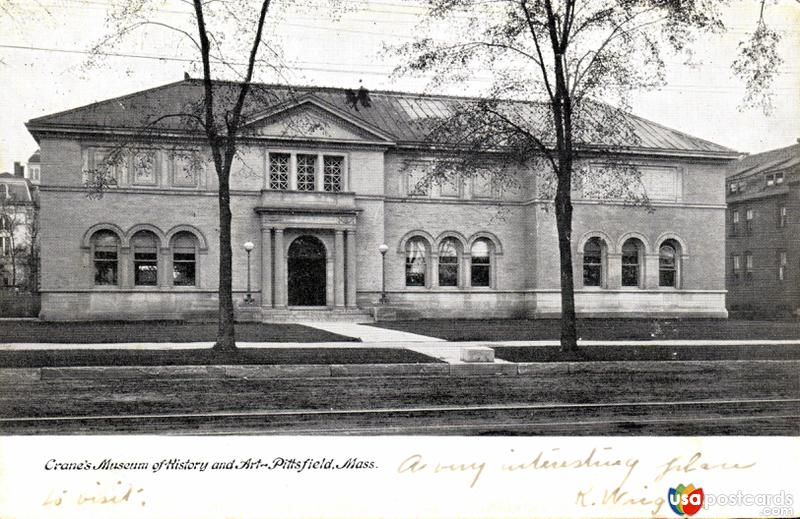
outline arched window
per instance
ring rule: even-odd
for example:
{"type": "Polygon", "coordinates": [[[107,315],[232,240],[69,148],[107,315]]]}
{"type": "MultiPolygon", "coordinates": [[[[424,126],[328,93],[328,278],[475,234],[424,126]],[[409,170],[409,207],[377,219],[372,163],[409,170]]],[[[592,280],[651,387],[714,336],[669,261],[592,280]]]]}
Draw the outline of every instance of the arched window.
{"type": "Polygon", "coordinates": [[[641,286],[641,267],[641,257],[642,246],[640,241],[634,238],[625,241],[622,247],[622,270],[621,283],[623,287],[637,287],[641,286]]]}
{"type": "Polygon", "coordinates": [[[659,286],[664,287],[678,287],[678,262],[679,260],[678,247],[673,241],[670,240],[663,243],[659,249],[659,286]]]}
{"type": "Polygon", "coordinates": [[[440,244],[439,251],[438,282],[440,287],[457,287],[459,276],[459,255],[456,241],[451,238],[447,238],[440,244]]]}
{"type": "Polygon", "coordinates": [[[197,256],[197,240],[195,236],[189,232],[183,231],[176,233],[172,240],[173,280],[174,286],[196,286],[197,280],[196,258],[197,256]]]}
{"type": "Polygon", "coordinates": [[[491,249],[488,240],[484,239],[479,239],[474,242],[471,248],[471,271],[470,276],[471,286],[476,287],[489,287],[491,283],[491,249]]]}
{"type": "Polygon", "coordinates": [[[600,238],[595,237],[588,240],[584,246],[583,255],[583,282],[584,286],[589,286],[598,287],[602,286],[603,278],[603,244],[600,238]]]}
{"type": "Polygon", "coordinates": [[[425,241],[421,238],[411,238],[406,245],[406,264],[405,273],[407,287],[422,287],[426,286],[427,252],[427,246],[425,241]]]}
{"type": "Polygon", "coordinates": [[[105,230],[101,230],[92,235],[91,241],[93,252],[94,276],[94,285],[118,285],[118,258],[119,238],[115,233],[105,230]]]}
{"type": "Polygon", "coordinates": [[[139,231],[131,238],[131,245],[133,249],[134,259],[134,284],[138,286],[154,286],[158,284],[158,239],[155,234],[149,231],[139,231]]]}

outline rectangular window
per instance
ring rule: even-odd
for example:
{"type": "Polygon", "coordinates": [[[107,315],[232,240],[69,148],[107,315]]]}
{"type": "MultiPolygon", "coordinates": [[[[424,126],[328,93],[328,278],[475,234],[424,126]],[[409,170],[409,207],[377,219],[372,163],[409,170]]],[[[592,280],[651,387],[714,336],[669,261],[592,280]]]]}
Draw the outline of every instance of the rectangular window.
{"type": "Polygon", "coordinates": [[[196,263],[194,251],[180,251],[176,249],[173,254],[173,278],[175,286],[195,286],[196,282],[196,263]]]}
{"type": "Polygon", "coordinates": [[[740,218],[739,215],[739,211],[735,209],[732,213],[731,220],[731,235],[733,236],[737,235],[738,231],[738,226],[740,218]]]}
{"type": "Polygon", "coordinates": [[[753,230],[753,226],[754,212],[752,209],[747,209],[746,212],[746,229],[749,233],[753,230]]]}
{"type": "Polygon", "coordinates": [[[11,252],[11,241],[10,237],[6,236],[0,236],[0,255],[5,256],[9,256],[11,252]]]}
{"type": "Polygon", "coordinates": [[[775,183],[775,177],[773,174],[769,174],[765,176],[766,180],[766,184],[769,188],[769,186],[773,186],[775,183]]]}
{"type": "Polygon", "coordinates": [[[476,287],[490,287],[490,257],[488,256],[471,257],[471,286],[476,287]]]}
{"type": "Polygon", "coordinates": [[[625,287],[635,287],[639,286],[639,277],[638,254],[627,255],[623,254],[622,259],[622,275],[621,284],[625,287]]]}
{"type": "Polygon", "coordinates": [[[734,194],[738,192],[738,186],[736,182],[731,182],[729,185],[729,193],[734,194]]]}
{"type": "Polygon", "coordinates": [[[778,185],[782,184],[784,180],[784,173],[782,172],[775,174],[775,184],[778,185]]]}
{"type": "Polygon", "coordinates": [[[786,225],[787,221],[787,210],[786,206],[781,206],[779,207],[778,216],[778,227],[783,229],[786,225]]]}
{"type": "Polygon", "coordinates": [[[745,271],[746,279],[751,280],[753,275],[753,257],[751,253],[745,253],[745,271]]]}
{"type": "Polygon", "coordinates": [[[138,149],[140,150],[134,150],[131,156],[132,183],[136,185],[154,185],[157,183],[156,176],[156,154],[155,150],[138,149]]]}
{"type": "Polygon", "coordinates": [[[339,192],[343,191],[344,167],[344,158],[335,156],[323,156],[323,172],[324,174],[323,185],[325,192],[339,192]]]}
{"type": "Polygon", "coordinates": [[[780,281],[784,281],[786,277],[787,259],[787,253],[784,251],[779,251],[778,258],[778,278],[780,281]]]}
{"type": "Polygon", "coordinates": [[[104,250],[100,247],[96,247],[94,257],[94,268],[95,272],[94,281],[95,285],[116,285],[118,278],[118,265],[116,247],[112,250],[104,250]]]}
{"type": "Polygon", "coordinates": [[[739,280],[740,275],[741,266],[740,261],[740,255],[732,255],[732,277],[734,282],[739,280]]]}
{"type": "Polygon", "coordinates": [[[157,252],[134,252],[134,279],[135,285],[152,286],[157,285],[157,252]]]}
{"type": "Polygon", "coordinates": [[[316,155],[303,155],[299,154],[296,156],[297,162],[297,190],[302,191],[314,191],[315,187],[316,169],[316,155]]]}
{"type": "Polygon", "coordinates": [[[273,190],[289,190],[289,179],[290,155],[283,153],[269,153],[269,187],[273,190]]]}

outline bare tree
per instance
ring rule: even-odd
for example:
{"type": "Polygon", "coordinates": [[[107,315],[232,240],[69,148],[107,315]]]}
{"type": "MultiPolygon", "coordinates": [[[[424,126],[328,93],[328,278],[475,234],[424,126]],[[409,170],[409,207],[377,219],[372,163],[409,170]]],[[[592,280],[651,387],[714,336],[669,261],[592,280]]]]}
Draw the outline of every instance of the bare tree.
{"type": "MultiPolygon", "coordinates": [[[[136,31],[165,30],[187,42],[197,58],[202,75],[203,97],[196,102],[190,102],[177,113],[152,112],[144,117],[136,134],[119,140],[102,165],[84,173],[89,196],[101,196],[105,190],[116,183],[115,167],[128,159],[135,141],[144,135],[157,133],[163,123],[178,121],[186,132],[202,135],[218,179],[219,235],[219,308],[218,333],[215,347],[221,354],[235,353],[234,304],[232,293],[232,265],[230,183],[232,166],[239,150],[239,140],[250,115],[292,97],[292,88],[274,90],[257,84],[253,79],[260,68],[283,80],[285,66],[275,42],[268,42],[265,34],[267,17],[275,1],[263,0],[256,3],[245,0],[182,0],[192,8],[189,22],[192,26],[168,23],[158,16],[161,3],[153,0],[135,0],[112,10],[108,18],[110,33],[94,46],[88,66],[98,66],[109,48],[119,44],[136,31]],[[233,81],[218,81],[219,77],[230,77],[233,81]]],[[[199,149],[184,159],[198,168],[207,156],[199,149]]],[[[187,153],[176,148],[170,153],[187,153]]]]}
{"type": "MultiPolygon", "coordinates": [[[[430,134],[431,141],[450,141],[469,153],[454,153],[433,175],[483,174],[489,159],[504,166],[499,168],[500,182],[507,182],[523,166],[549,172],[539,182],[552,187],[558,237],[562,313],[561,350],[576,355],[577,343],[572,254],[572,194],[576,181],[596,179],[597,175],[584,169],[584,160],[602,154],[613,167],[606,183],[606,194],[649,205],[638,186],[638,174],[626,167],[615,149],[638,144],[628,111],[631,93],[664,84],[665,54],[689,54],[698,34],[724,31],[720,9],[726,1],[605,0],[585,3],[574,0],[498,0],[491,2],[473,2],[469,0],[428,0],[429,12],[419,34],[436,34],[393,49],[405,59],[405,64],[397,69],[397,74],[432,73],[432,85],[469,80],[475,69],[492,73],[492,84],[482,100],[461,103],[446,120],[435,126],[430,134]]],[[[763,88],[768,82],[750,85],[763,88]]],[[[774,67],[775,58],[766,61],[774,67]]]]}

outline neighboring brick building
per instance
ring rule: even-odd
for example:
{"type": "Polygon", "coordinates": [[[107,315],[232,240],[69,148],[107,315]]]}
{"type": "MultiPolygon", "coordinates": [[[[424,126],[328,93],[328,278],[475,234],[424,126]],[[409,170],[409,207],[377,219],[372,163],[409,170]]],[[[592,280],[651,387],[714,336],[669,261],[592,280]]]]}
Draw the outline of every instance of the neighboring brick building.
{"type": "MultiPolygon", "coordinates": [[[[244,112],[249,123],[241,138],[241,156],[232,171],[234,297],[241,302],[246,292],[247,254],[241,245],[252,241],[252,291],[264,320],[301,316],[303,311],[344,315],[373,307],[381,297],[381,244],[386,244],[386,288],[390,305],[426,316],[556,316],[560,311],[557,238],[553,211],[542,210],[550,203],[539,196],[533,170],[521,171],[522,188],[503,191],[482,178],[420,188],[416,176],[427,161],[437,160],[437,151],[423,143],[427,130],[423,121],[443,115],[466,99],[371,91],[371,107],[352,108],[342,89],[308,88],[272,107],[255,101],[280,89],[260,84],[244,112]]],[[[138,142],[134,139],[146,116],[183,112],[202,98],[202,82],[187,80],[30,121],[27,126],[41,146],[42,254],[42,318],[50,319],[82,318],[177,318],[214,311],[218,278],[216,173],[210,163],[190,168],[195,152],[206,150],[200,133],[188,133],[177,118],[167,118],[138,142]],[[103,166],[118,182],[98,200],[86,199],[82,175],[103,166]],[[121,161],[107,159],[125,134],[129,151],[121,161]]],[[[725,316],[725,165],[738,156],[731,150],[631,116],[641,143],[625,149],[631,163],[640,167],[655,213],[579,196],[575,203],[573,227],[577,310],[581,315],[648,315],[725,316]]],[[[221,91],[234,85],[218,82],[221,91]]]]}
{"type": "Polygon", "coordinates": [[[733,312],[751,313],[768,316],[788,315],[800,311],[800,142],[791,146],[745,157],[732,164],[727,180],[728,215],[727,220],[727,249],[728,309],[733,312]]]}

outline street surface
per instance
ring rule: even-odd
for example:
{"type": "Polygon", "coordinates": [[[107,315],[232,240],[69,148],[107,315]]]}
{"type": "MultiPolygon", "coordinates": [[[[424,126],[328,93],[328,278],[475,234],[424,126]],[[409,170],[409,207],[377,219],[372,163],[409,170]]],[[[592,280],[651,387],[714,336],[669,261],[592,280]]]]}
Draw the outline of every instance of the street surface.
{"type": "Polygon", "coordinates": [[[715,362],[641,362],[636,369],[613,362],[602,363],[602,369],[564,371],[526,376],[493,376],[449,377],[416,376],[285,379],[165,378],[17,381],[0,389],[0,434],[86,434],[133,433],[181,434],[327,434],[532,435],[796,435],[800,433],[800,361],[719,361],[715,362]]]}

